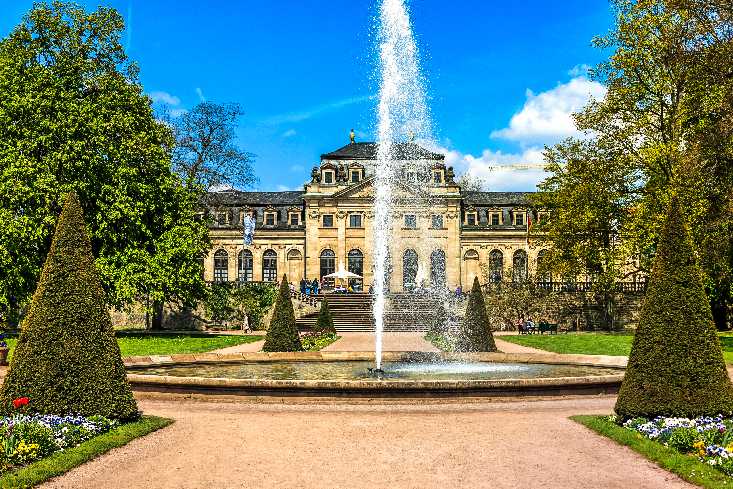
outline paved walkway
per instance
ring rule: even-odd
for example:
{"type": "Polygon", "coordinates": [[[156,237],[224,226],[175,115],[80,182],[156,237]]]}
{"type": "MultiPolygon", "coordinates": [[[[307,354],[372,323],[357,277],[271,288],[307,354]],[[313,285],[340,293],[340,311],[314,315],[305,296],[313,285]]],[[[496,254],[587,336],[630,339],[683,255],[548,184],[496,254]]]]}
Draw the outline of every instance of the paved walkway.
{"type": "Polygon", "coordinates": [[[520,345],[509,342],[501,339],[502,336],[508,336],[515,333],[494,333],[494,337],[497,348],[502,352],[507,353],[539,353],[544,354],[553,353],[548,351],[525,346],[520,345]]]}
{"type": "Polygon", "coordinates": [[[264,344],[264,339],[258,341],[237,345],[216,350],[209,353],[236,353],[257,352],[261,351],[264,344]]]}
{"type": "Polygon", "coordinates": [[[119,448],[42,486],[46,488],[144,489],[229,488],[438,488],[467,487],[501,489],[529,488],[566,489],[605,488],[672,489],[693,487],[629,450],[595,434],[568,419],[571,414],[611,412],[614,397],[589,397],[585,398],[544,401],[481,402],[476,404],[324,405],[290,405],[214,402],[145,400],[139,404],[146,413],[175,418],[172,426],[119,448]]]}
{"type": "MultiPolygon", "coordinates": [[[[385,333],[383,336],[383,351],[414,351],[437,352],[440,351],[424,338],[424,333],[385,333]]],[[[374,333],[345,333],[340,333],[341,339],[324,348],[323,351],[374,351],[375,347],[375,337],[374,333]]]]}

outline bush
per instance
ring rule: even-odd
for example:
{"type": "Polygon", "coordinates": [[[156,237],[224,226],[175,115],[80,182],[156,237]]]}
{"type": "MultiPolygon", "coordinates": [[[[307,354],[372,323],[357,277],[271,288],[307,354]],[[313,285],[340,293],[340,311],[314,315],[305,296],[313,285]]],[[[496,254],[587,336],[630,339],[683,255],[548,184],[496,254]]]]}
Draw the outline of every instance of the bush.
{"type": "Polygon", "coordinates": [[[472,289],[470,293],[464,319],[460,324],[458,336],[456,343],[456,351],[463,352],[488,352],[497,351],[489,321],[484,301],[483,293],[481,289],[478,277],[475,276],[472,289]]]}
{"type": "Polygon", "coordinates": [[[671,432],[668,442],[668,445],[682,453],[690,453],[693,449],[693,444],[700,439],[700,435],[695,428],[677,428],[671,432]]]}
{"type": "Polygon", "coordinates": [[[324,299],[321,303],[319,314],[316,324],[314,328],[314,332],[321,334],[328,333],[335,335],[336,333],[336,329],[330,311],[328,304],[328,301],[324,299]]]}
{"type": "Polygon", "coordinates": [[[445,333],[447,320],[447,315],[446,310],[443,304],[440,304],[438,307],[429,327],[428,331],[428,335],[432,338],[436,338],[443,335],[445,333]]]}
{"type": "Polygon", "coordinates": [[[21,326],[21,332],[11,362],[8,374],[0,392],[0,412],[11,413],[13,400],[25,396],[30,398],[30,409],[40,413],[65,415],[71,413],[86,415],[100,414],[110,418],[131,419],[138,416],[137,406],[128,383],[118,344],[115,338],[104,292],[95,265],[81,207],[76,194],[70,193],[66,198],[29,312],[21,326]]]}
{"type": "Polygon", "coordinates": [[[290,295],[289,285],[286,276],[283,275],[271,322],[266,335],[263,351],[268,352],[276,352],[299,351],[303,350],[296,325],[294,311],[290,295]]]}
{"type": "Polygon", "coordinates": [[[624,380],[621,386],[615,409],[619,416],[626,418],[639,416],[653,418],[661,415],[690,417],[733,413],[733,387],[729,378],[707,298],[702,284],[701,273],[695,261],[692,244],[677,201],[673,198],[660,236],[654,264],[640,316],[638,328],[633,343],[624,380]]]}
{"type": "Polygon", "coordinates": [[[311,333],[301,336],[301,342],[302,346],[305,351],[318,351],[331,344],[340,338],[336,333],[311,333]]]}

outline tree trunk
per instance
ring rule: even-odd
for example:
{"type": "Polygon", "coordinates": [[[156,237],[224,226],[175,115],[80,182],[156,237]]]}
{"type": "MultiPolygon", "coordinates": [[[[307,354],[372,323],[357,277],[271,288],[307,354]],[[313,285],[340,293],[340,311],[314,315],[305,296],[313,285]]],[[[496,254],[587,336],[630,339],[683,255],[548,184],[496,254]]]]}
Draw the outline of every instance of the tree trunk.
{"type": "Polygon", "coordinates": [[[158,330],[158,331],[163,329],[162,322],[163,324],[163,303],[159,301],[153,301],[152,313],[153,311],[151,329],[154,330],[158,330]]]}
{"type": "Polygon", "coordinates": [[[711,300],[711,308],[716,328],[720,331],[726,331],[730,329],[729,316],[730,305],[728,300],[724,297],[719,297],[711,300]]]}

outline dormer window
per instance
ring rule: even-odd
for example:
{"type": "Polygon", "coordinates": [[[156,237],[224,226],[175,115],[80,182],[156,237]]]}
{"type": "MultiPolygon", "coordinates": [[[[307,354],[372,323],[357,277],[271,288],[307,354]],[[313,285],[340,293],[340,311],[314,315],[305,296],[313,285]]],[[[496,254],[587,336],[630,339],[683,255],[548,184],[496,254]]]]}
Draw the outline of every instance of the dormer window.
{"type": "Polygon", "coordinates": [[[537,214],[537,224],[542,223],[546,221],[548,219],[549,215],[548,213],[543,211],[539,211],[537,214]]]}
{"type": "Polygon", "coordinates": [[[333,184],[335,181],[335,174],[334,170],[323,170],[322,180],[324,184],[333,184]]]}
{"type": "Polygon", "coordinates": [[[417,181],[417,176],[415,172],[409,171],[411,172],[407,172],[406,176],[408,182],[413,183],[417,181]]]}
{"type": "Polygon", "coordinates": [[[218,226],[225,226],[228,224],[229,220],[229,213],[226,211],[217,211],[214,215],[215,220],[218,226]]]}
{"type": "Polygon", "coordinates": [[[273,226],[276,224],[277,220],[277,212],[275,211],[266,211],[264,214],[264,224],[268,226],[273,226]]]}
{"type": "Polygon", "coordinates": [[[292,226],[298,226],[300,223],[300,213],[296,212],[290,212],[289,215],[289,224],[292,226]]]}
{"type": "Polygon", "coordinates": [[[434,170],[433,173],[433,180],[435,184],[441,184],[444,182],[444,178],[443,171],[441,170],[434,170]]]}
{"type": "Polygon", "coordinates": [[[498,211],[489,211],[488,216],[490,225],[495,226],[501,225],[502,221],[502,215],[501,211],[496,210],[498,211]]]}
{"type": "Polygon", "coordinates": [[[404,217],[404,225],[405,229],[416,229],[417,227],[417,216],[414,214],[406,214],[404,217]]]}
{"type": "Polygon", "coordinates": [[[524,226],[525,224],[525,212],[515,212],[514,215],[514,225],[517,226],[524,226]]]}
{"type": "Polygon", "coordinates": [[[362,170],[360,169],[353,169],[351,170],[350,171],[350,182],[353,183],[357,183],[361,181],[362,179],[362,170]]]}
{"type": "Polygon", "coordinates": [[[477,211],[473,210],[471,210],[466,212],[465,217],[465,224],[471,226],[476,226],[478,222],[478,220],[477,211]]]}

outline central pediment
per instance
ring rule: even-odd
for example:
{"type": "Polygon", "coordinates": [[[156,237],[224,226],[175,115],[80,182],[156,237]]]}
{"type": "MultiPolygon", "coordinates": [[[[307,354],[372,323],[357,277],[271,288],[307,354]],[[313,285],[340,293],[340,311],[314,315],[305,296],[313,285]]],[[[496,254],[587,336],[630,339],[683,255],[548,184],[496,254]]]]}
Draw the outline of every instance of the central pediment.
{"type": "MultiPolygon", "coordinates": [[[[375,177],[372,176],[341,190],[334,193],[331,197],[335,199],[368,199],[370,200],[374,198],[375,190],[375,177]]],[[[397,199],[404,198],[414,198],[419,196],[419,193],[403,182],[397,182],[392,185],[393,197],[397,199]]]]}

